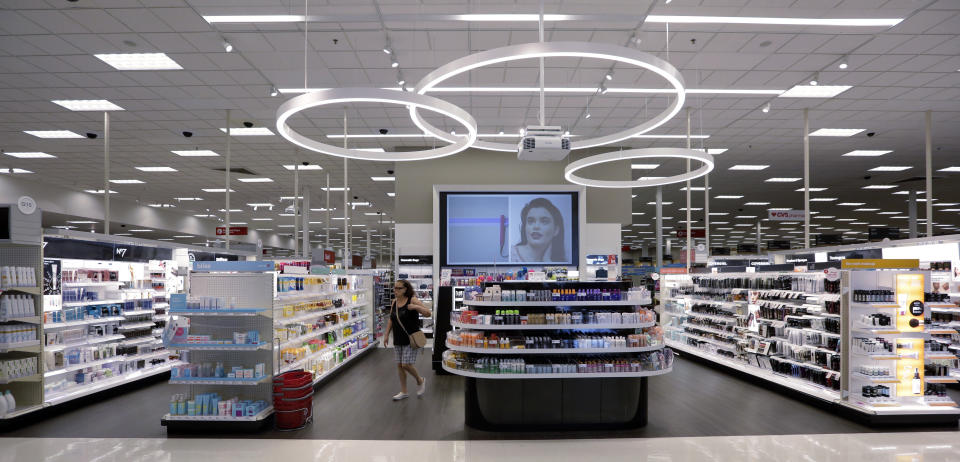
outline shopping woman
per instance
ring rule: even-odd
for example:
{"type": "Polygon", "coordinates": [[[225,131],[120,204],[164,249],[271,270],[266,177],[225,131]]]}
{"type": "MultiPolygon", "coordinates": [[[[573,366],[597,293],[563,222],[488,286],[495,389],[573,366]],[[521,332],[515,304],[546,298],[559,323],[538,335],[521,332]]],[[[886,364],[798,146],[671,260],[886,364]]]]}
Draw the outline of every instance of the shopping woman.
{"type": "Polygon", "coordinates": [[[394,340],[395,357],[401,388],[401,392],[393,396],[394,401],[408,398],[406,374],[413,376],[418,384],[417,395],[422,396],[425,391],[425,378],[420,375],[414,366],[422,348],[415,348],[411,346],[409,336],[421,329],[420,316],[431,317],[431,311],[415,296],[415,292],[410,282],[406,280],[398,280],[394,285],[395,300],[391,308],[391,314],[386,327],[385,342],[389,345],[391,333],[394,340]]]}

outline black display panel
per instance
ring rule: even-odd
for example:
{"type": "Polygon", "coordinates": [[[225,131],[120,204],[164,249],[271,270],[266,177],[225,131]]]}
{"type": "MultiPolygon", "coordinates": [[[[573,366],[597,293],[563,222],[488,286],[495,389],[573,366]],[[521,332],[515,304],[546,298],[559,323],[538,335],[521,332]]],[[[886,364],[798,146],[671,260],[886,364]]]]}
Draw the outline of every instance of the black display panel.
{"type": "Polygon", "coordinates": [[[49,237],[44,239],[44,258],[73,259],[81,259],[130,262],[147,262],[151,260],[172,260],[173,249],[133,245],[118,244],[49,237]]]}
{"type": "Polygon", "coordinates": [[[440,246],[441,262],[446,266],[510,265],[558,265],[577,266],[579,262],[579,193],[575,191],[497,192],[440,192],[440,246]]]}

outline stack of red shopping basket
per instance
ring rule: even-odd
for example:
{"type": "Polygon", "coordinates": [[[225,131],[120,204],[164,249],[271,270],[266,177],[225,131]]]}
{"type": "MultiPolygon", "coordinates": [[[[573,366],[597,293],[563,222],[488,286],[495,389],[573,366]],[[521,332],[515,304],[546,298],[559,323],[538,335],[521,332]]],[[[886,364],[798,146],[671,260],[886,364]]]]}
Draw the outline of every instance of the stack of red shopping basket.
{"type": "Polygon", "coordinates": [[[280,430],[295,430],[305,427],[312,419],[313,376],[310,372],[300,371],[290,371],[274,377],[273,386],[274,407],[276,417],[275,422],[276,428],[280,430]]]}

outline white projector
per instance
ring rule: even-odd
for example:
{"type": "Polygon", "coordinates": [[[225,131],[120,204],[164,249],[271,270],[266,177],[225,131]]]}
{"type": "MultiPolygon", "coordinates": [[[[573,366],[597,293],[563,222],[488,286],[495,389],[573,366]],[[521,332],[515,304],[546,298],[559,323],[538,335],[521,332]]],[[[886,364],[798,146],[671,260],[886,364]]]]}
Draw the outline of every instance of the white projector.
{"type": "Polygon", "coordinates": [[[570,142],[568,138],[564,137],[564,133],[560,126],[528,126],[518,145],[518,159],[529,161],[560,161],[567,157],[570,152],[570,142]]]}

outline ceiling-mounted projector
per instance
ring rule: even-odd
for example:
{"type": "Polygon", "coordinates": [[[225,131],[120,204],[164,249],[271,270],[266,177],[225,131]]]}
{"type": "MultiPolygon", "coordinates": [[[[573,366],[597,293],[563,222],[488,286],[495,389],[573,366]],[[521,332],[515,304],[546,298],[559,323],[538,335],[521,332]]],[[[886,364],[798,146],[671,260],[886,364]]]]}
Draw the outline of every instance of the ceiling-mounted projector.
{"type": "Polygon", "coordinates": [[[525,131],[518,145],[518,159],[530,161],[559,161],[567,157],[570,152],[570,141],[564,134],[560,126],[528,126],[525,131]]]}

